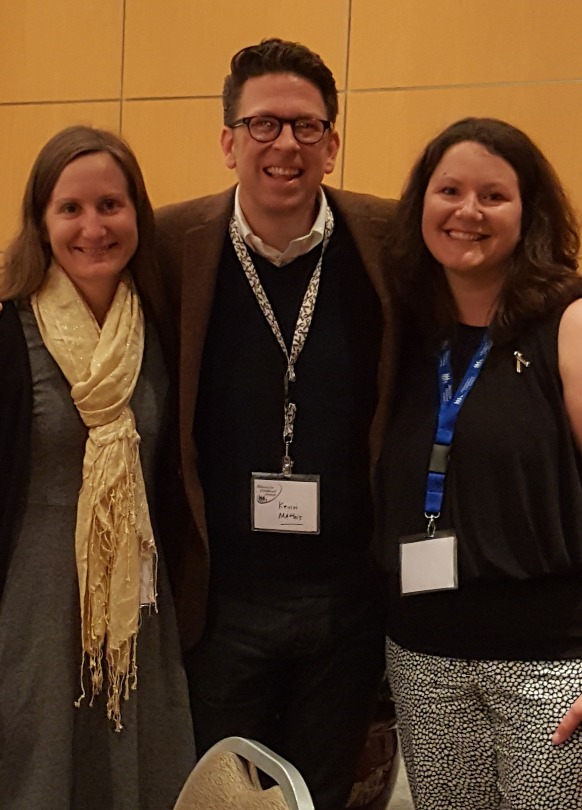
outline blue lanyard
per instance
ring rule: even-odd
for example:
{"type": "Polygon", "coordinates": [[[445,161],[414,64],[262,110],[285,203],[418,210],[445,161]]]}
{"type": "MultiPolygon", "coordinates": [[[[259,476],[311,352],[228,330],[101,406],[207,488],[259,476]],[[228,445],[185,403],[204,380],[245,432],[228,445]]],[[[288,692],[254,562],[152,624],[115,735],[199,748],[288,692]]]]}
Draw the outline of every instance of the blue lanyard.
{"type": "Polygon", "coordinates": [[[456,392],[453,393],[453,380],[450,343],[445,343],[441,351],[438,370],[439,378],[440,403],[437,428],[429,465],[425,498],[425,516],[428,520],[427,535],[430,537],[434,536],[436,521],[440,514],[444,496],[444,487],[449,455],[453,439],[456,423],[460,409],[478,377],[492,345],[490,338],[486,332],[470,362],[463,379],[456,392]]]}

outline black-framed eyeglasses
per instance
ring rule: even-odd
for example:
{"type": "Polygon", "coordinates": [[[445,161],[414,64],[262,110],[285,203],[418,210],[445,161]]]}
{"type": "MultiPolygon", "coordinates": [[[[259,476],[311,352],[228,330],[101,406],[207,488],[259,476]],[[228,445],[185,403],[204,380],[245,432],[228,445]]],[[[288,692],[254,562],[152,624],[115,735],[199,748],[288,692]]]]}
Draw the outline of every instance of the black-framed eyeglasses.
{"type": "Polygon", "coordinates": [[[242,126],[246,126],[251,137],[255,140],[263,143],[275,141],[279,136],[285,123],[289,124],[296,140],[302,144],[314,144],[320,142],[326,131],[330,129],[332,125],[330,121],[313,118],[298,118],[292,119],[275,116],[256,116],[242,117],[230,124],[230,128],[236,128],[242,126]]]}

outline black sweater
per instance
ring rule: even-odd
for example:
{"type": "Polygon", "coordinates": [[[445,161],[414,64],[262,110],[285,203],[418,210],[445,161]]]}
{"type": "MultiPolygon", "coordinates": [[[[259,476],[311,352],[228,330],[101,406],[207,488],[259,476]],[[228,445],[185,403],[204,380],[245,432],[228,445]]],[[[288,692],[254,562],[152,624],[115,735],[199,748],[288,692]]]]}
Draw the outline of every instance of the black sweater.
{"type": "MultiPolygon", "coordinates": [[[[368,434],[377,396],[376,383],[381,323],[379,303],[344,224],[336,214],[336,226],[324,258],[319,294],[310,333],[296,365],[297,382],[291,385],[291,397],[298,407],[292,451],[295,473],[321,475],[321,535],[315,536],[250,531],[250,472],[280,472],[282,453],[284,355],[262,314],[228,237],[224,244],[214,304],[205,345],[195,426],[201,478],[205,496],[214,581],[250,577],[262,582],[293,580],[324,587],[334,578],[357,567],[367,553],[371,534],[368,434]]],[[[289,348],[300,304],[321,250],[321,245],[280,269],[255,254],[251,255],[289,348]]]]}

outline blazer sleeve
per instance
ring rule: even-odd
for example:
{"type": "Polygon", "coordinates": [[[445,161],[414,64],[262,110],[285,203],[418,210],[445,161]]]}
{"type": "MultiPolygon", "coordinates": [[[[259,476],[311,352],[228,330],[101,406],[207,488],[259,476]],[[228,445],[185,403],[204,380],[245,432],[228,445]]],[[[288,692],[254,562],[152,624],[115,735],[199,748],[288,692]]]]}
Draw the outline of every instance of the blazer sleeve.
{"type": "Polygon", "coordinates": [[[32,413],[32,387],[30,365],[26,343],[16,308],[12,302],[6,302],[0,315],[0,600],[4,589],[19,509],[28,472],[30,436],[32,413]]]}

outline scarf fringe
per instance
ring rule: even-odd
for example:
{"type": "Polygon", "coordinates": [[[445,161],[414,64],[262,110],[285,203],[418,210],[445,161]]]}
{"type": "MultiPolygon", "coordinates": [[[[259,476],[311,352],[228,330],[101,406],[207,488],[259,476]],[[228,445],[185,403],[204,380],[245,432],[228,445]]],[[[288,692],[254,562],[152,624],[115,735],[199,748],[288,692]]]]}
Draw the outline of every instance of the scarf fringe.
{"type": "MultiPolygon", "coordinates": [[[[128,641],[130,647],[129,651],[108,650],[106,660],[108,688],[106,706],[107,718],[114,723],[114,732],[121,732],[123,728],[121,713],[121,700],[129,700],[130,692],[137,690],[138,681],[137,648],[137,632],[128,641]],[[126,672],[119,668],[119,661],[129,659],[129,667],[126,672]]],[[[92,707],[95,699],[103,690],[104,677],[103,672],[103,657],[101,648],[97,656],[89,655],[84,652],[81,667],[81,696],[73,703],[78,709],[86,696],[84,681],[85,664],[87,664],[91,687],[91,697],[88,705],[92,707]]]]}
{"type": "Polygon", "coordinates": [[[91,540],[88,551],[88,562],[85,604],[82,620],[83,648],[82,679],[82,695],[74,705],[79,706],[85,694],[83,683],[83,670],[88,669],[91,687],[91,707],[107,679],[107,716],[114,724],[116,733],[122,730],[121,713],[121,701],[129,698],[131,691],[137,690],[137,633],[141,623],[139,591],[134,591],[137,603],[134,607],[129,638],[112,647],[112,635],[110,602],[113,571],[124,572],[125,582],[131,582],[135,576],[141,576],[141,566],[148,560],[151,565],[152,577],[148,595],[152,600],[152,607],[157,611],[157,554],[153,537],[140,537],[135,499],[135,476],[136,462],[139,451],[139,437],[135,431],[130,434],[123,430],[113,440],[123,446],[116,453],[122,460],[118,483],[107,487],[94,476],[96,468],[107,469],[107,459],[102,458],[113,452],[112,442],[99,441],[96,451],[97,464],[90,464],[80,495],[106,489],[102,496],[94,501],[91,540]],[[139,543],[139,571],[132,571],[131,543],[139,543]],[[104,676],[103,658],[108,672],[104,676]],[[119,560],[119,554],[125,554],[125,560],[119,560]]]}
{"type": "Polygon", "coordinates": [[[115,732],[120,732],[123,727],[121,720],[121,698],[128,701],[130,694],[130,690],[134,692],[137,688],[137,631],[129,641],[130,649],[122,652],[118,650],[108,650],[107,654],[108,678],[109,683],[107,701],[107,718],[115,723],[115,732]],[[129,669],[125,672],[120,671],[117,660],[118,655],[122,659],[129,658],[129,669]]]}

